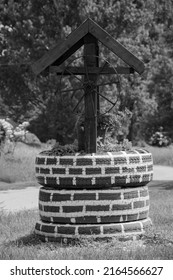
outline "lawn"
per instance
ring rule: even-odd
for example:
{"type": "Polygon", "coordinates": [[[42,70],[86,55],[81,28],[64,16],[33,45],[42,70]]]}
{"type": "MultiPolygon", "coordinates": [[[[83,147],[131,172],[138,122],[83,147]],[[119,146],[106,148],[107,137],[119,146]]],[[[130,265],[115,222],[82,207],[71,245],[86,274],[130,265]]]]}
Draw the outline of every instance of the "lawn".
{"type": "MultiPolygon", "coordinates": [[[[35,179],[35,170],[34,168],[35,158],[38,153],[44,149],[45,149],[45,144],[41,147],[33,147],[19,142],[16,147],[13,154],[5,154],[1,153],[0,160],[0,181],[6,183],[6,187],[9,189],[10,188],[9,184],[14,183],[22,182],[25,186],[26,182],[36,182],[35,179]]],[[[20,183],[21,187],[22,189],[22,183],[21,185],[20,183]]],[[[16,186],[17,188],[17,183],[16,186]]],[[[14,187],[13,185],[12,188],[14,187]]]]}
{"type": "Polygon", "coordinates": [[[151,152],[153,156],[153,161],[155,165],[157,165],[172,166],[173,168],[173,144],[167,147],[161,147],[163,148],[146,145],[145,149],[151,152]]]}

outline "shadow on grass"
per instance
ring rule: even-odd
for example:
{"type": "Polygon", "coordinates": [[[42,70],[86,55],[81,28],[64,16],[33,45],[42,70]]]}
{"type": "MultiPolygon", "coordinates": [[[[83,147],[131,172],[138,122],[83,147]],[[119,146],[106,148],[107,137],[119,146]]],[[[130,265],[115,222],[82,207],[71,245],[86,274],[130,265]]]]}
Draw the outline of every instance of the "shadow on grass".
{"type": "Polygon", "coordinates": [[[42,244],[41,240],[38,237],[34,232],[33,232],[29,234],[18,238],[18,239],[7,242],[6,245],[12,246],[16,246],[17,244],[17,247],[24,246],[34,246],[42,244]]]}
{"type": "Polygon", "coordinates": [[[45,246],[49,248],[50,249],[60,247],[62,248],[69,247],[86,245],[84,240],[81,240],[71,239],[67,241],[66,239],[62,239],[62,238],[58,241],[55,242],[51,241],[45,241],[41,239],[40,238],[38,235],[33,232],[31,233],[23,236],[11,241],[5,242],[4,246],[10,246],[15,247],[13,246],[21,247],[28,246],[26,247],[41,246],[45,246]]]}
{"type": "Polygon", "coordinates": [[[48,240],[50,241],[46,241],[41,238],[36,234],[32,231],[31,233],[18,238],[14,240],[10,241],[4,243],[5,246],[16,247],[14,246],[21,247],[26,247],[24,246],[31,247],[36,246],[40,247],[40,246],[49,248],[50,250],[58,247],[60,248],[79,247],[83,247],[98,246],[98,244],[110,244],[115,242],[115,239],[119,244],[119,242],[123,244],[127,241],[132,241],[132,238],[126,239],[125,238],[121,240],[119,239],[107,238],[103,239],[90,237],[91,238],[83,238],[85,237],[77,238],[68,238],[70,239],[62,238],[57,239],[59,240],[54,241],[48,240]]]}
{"type": "Polygon", "coordinates": [[[150,188],[158,188],[166,190],[173,190],[173,181],[163,181],[165,180],[161,181],[157,181],[155,180],[151,182],[148,184],[149,189],[150,188]]]}
{"type": "Polygon", "coordinates": [[[173,246],[173,241],[165,238],[163,238],[159,235],[161,234],[154,234],[152,235],[144,235],[142,238],[144,246],[145,245],[151,245],[149,246],[159,245],[170,246],[168,247],[173,246]]]}

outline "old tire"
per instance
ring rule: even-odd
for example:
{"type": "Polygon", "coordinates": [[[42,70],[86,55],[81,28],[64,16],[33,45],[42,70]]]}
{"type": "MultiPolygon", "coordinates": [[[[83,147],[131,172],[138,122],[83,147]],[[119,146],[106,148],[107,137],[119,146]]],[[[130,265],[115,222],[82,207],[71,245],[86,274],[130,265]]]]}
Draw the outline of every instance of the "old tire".
{"type": "Polygon", "coordinates": [[[65,156],[57,156],[51,155],[49,151],[40,153],[36,158],[35,170],[38,183],[44,186],[60,189],[96,189],[114,187],[131,187],[144,186],[152,180],[153,172],[153,162],[151,153],[143,149],[136,149],[129,151],[122,151],[114,153],[108,152],[103,155],[95,154],[90,154],[82,155],[78,154],[65,156]]]}
{"type": "Polygon", "coordinates": [[[127,222],[144,219],[148,217],[149,211],[149,200],[148,187],[146,186],[144,187],[139,187],[134,189],[128,188],[112,188],[103,190],[56,190],[44,187],[40,188],[39,197],[39,212],[41,220],[48,222],[64,224],[99,224],[127,222]]]}
{"type": "Polygon", "coordinates": [[[65,240],[71,240],[83,238],[103,239],[108,238],[125,238],[129,236],[135,236],[144,234],[145,230],[152,225],[150,218],[139,221],[130,222],[122,223],[109,224],[105,224],[97,225],[99,224],[85,225],[72,225],[68,224],[64,225],[44,222],[40,221],[37,222],[35,228],[35,232],[41,240],[45,241],[58,242],[65,240]]]}

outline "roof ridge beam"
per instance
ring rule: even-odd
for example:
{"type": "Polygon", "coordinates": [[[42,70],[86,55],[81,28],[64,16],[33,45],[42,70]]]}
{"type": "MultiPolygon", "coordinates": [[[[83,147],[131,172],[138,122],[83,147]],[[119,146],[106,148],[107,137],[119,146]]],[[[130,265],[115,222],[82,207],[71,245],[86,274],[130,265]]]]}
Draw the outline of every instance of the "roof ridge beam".
{"type": "Polygon", "coordinates": [[[95,37],[104,45],[116,55],[120,58],[131,67],[135,69],[135,71],[141,74],[144,72],[144,63],[135,56],[130,52],[120,43],[116,40],[103,29],[96,23],[92,20],[89,17],[89,33],[90,33],[95,37]]]}
{"type": "MultiPolygon", "coordinates": [[[[39,74],[50,65],[52,64],[62,56],[79,41],[89,32],[89,22],[88,24],[89,19],[85,20],[80,26],[71,33],[68,36],[65,40],[61,40],[60,43],[56,44],[52,49],[48,51],[38,60],[34,63],[33,63],[31,67],[33,72],[37,75],[39,74]]],[[[74,51],[72,52],[74,52],[78,49],[74,49],[74,51]]]]}

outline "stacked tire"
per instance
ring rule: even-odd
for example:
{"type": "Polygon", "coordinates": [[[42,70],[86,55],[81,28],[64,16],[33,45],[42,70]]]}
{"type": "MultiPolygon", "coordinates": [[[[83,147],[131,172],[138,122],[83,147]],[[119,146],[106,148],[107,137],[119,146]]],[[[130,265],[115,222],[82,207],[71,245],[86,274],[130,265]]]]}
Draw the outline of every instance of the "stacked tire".
{"type": "Polygon", "coordinates": [[[82,238],[94,238],[99,239],[116,237],[121,238],[135,237],[143,234],[148,227],[152,225],[149,216],[149,196],[147,184],[152,180],[153,174],[153,162],[151,153],[143,149],[135,149],[130,151],[108,152],[102,155],[96,154],[87,154],[83,155],[79,154],[63,156],[54,155],[49,151],[42,152],[36,158],[36,175],[38,183],[42,185],[39,192],[39,207],[40,221],[36,222],[35,230],[36,234],[44,241],[51,241],[72,240],[82,238]]]}

